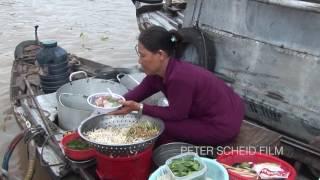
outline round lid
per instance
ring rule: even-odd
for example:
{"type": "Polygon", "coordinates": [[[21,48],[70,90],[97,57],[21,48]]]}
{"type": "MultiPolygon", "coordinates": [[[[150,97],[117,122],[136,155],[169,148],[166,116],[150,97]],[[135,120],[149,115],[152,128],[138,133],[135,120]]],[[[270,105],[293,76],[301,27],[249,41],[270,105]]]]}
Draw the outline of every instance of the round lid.
{"type": "Polygon", "coordinates": [[[57,41],[55,40],[45,40],[41,41],[41,42],[44,47],[56,47],[57,45],[57,41]]]}

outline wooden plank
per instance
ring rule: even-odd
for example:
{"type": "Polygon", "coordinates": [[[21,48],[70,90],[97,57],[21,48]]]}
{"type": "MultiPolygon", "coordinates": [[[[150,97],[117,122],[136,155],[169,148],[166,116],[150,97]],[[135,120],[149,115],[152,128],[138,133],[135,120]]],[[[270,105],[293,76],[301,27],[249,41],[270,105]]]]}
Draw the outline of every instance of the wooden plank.
{"type": "Polygon", "coordinates": [[[241,127],[240,133],[236,139],[230,144],[228,145],[236,147],[243,146],[252,146],[256,147],[263,146],[268,146],[273,147],[279,144],[281,139],[282,135],[276,132],[270,130],[258,125],[252,123],[246,120],[245,119],[241,127]]]}

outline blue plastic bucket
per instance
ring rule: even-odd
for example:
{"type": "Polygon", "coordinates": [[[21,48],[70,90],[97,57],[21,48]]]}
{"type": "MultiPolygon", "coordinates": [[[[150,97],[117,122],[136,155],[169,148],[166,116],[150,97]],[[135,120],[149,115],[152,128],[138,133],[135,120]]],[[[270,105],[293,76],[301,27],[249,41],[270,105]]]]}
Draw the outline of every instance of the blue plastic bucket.
{"type": "MultiPolygon", "coordinates": [[[[210,179],[217,180],[215,179],[222,180],[229,180],[229,177],[226,169],[220,164],[215,160],[214,159],[202,158],[201,158],[206,164],[208,169],[206,177],[208,177],[208,179],[210,179]]],[[[157,178],[160,174],[162,168],[164,168],[164,166],[160,166],[156,171],[151,174],[148,180],[157,180],[157,178]]]]}

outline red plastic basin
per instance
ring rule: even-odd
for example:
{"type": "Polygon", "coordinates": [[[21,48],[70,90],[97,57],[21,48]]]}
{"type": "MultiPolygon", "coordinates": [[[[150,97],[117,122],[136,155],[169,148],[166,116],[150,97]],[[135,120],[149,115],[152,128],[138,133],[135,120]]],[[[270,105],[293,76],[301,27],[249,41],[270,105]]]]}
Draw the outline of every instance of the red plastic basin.
{"type": "Polygon", "coordinates": [[[96,153],[95,151],[96,150],[91,148],[83,150],[76,150],[72,149],[67,146],[68,142],[69,142],[76,139],[81,138],[79,134],[76,132],[69,134],[64,136],[60,143],[62,144],[66,157],[67,155],[70,159],[79,161],[86,160],[94,158],[96,153]]]}
{"type": "MultiPolygon", "coordinates": [[[[232,166],[232,164],[237,163],[243,162],[264,163],[266,162],[275,163],[279,164],[281,168],[289,172],[290,172],[290,174],[288,178],[288,180],[295,180],[296,178],[296,171],[291,165],[284,161],[276,157],[262,153],[245,151],[241,151],[233,150],[235,151],[226,152],[223,154],[218,155],[217,160],[219,162],[228,165],[232,166]]],[[[234,172],[230,171],[228,171],[229,176],[231,180],[248,180],[248,178],[246,178],[234,172]]]]}
{"type": "Polygon", "coordinates": [[[97,151],[96,161],[97,159],[97,165],[96,172],[100,180],[144,180],[148,179],[150,172],[152,160],[152,146],[145,150],[135,155],[131,155],[127,157],[113,157],[105,155],[97,151]]]}

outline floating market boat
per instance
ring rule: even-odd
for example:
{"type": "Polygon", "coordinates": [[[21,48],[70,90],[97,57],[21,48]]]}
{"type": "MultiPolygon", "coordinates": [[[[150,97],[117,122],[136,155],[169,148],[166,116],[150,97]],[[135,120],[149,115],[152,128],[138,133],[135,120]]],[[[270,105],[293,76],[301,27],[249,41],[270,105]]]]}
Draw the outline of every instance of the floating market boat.
{"type": "MultiPolygon", "coordinates": [[[[281,157],[288,159],[297,167],[307,165],[314,174],[318,176],[320,164],[320,150],[319,146],[320,128],[318,118],[320,113],[316,110],[319,104],[317,72],[319,67],[319,54],[317,50],[320,36],[314,27],[318,27],[319,4],[306,1],[299,1],[292,3],[287,0],[278,1],[268,0],[250,0],[232,1],[208,0],[168,1],[164,2],[157,0],[134,0],[137,11],[137,19],[140,31],[152,25],[159,25],[169,29],[177,29],[185,38],[185,48],[181,55],[190,62],[205,67],[227,82],[242,96],[246,103],[247,117],[242,126],[240,134],[234,142],[226,147],[269,147],[271,151],[282,147],[281,157]],[[313,24],[306,24],[306,19],[315,19],[313,24]],[[269,16],[260,15],[261,10],[269,16]],[[305,34],[304,38],[296,35],[305,34]],[[283,22],[279,16],[285,18],[283,22]]],[[[45,78],[49,69],[43,68],[36,60],[36,54],[40,47],[38,39],[22,42],[16,47],[11,79],[10,92],[11,102],[17,122],[25,132],[18,135],[12,143],[12,148],[25,135],[25,141],[35,145],[30,148],[31,155],[30,166],[27,177],[32,176],[35,158],[34,153],[38,154],[42,166],[46,167],[52,178],[57,179],[79,178],[90,179],[99,178],[96,173],[96,160],[77,162],[66,157],[59,143],[64,133],[76,129],[80,122],[71,125],[64,117],[68,116],[59,108],[60,99],[57,95],[66,75],[60,75],[64,78],[58,83],[45,78]]],[[[118,69],[69,54],[68,55],[68,78],[71,73],[76,79],[80,75],[99,78],[104,82],[115,84],[120,95],[133,88],[131,83],[118,83],[121,79],[117,80],[117,74],[122,73],[128,74],[140,72],[139,69],[118,69]],[[72,74],[78,71],[83,72],[72,74]]],[[[9,150],[3,165],[3,169],[7,169],[6,165],[11,155],[9,150]]],[[[80,112],[82,116],[88,116],[88,110],[80,112]]],[[[74,116],[79,114],[78,109],[73,107],[74,116]]],[[[51,71],[58,72],[59,67],[51,67],[51,71]]],[[[164,104],[157,101],[162,98],[158,96],[153,103],[164,104]]],[[[79,85],[85,88],[86,79],[79,85]]],[[[83,89],[79,89],[75,93],[81,94],[83,89]]],[[[67,84],[72,84],[72,80],[67,79],[67,84]]]]}

